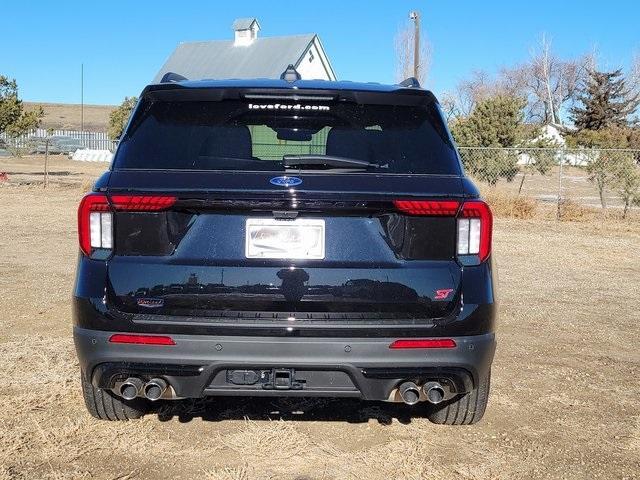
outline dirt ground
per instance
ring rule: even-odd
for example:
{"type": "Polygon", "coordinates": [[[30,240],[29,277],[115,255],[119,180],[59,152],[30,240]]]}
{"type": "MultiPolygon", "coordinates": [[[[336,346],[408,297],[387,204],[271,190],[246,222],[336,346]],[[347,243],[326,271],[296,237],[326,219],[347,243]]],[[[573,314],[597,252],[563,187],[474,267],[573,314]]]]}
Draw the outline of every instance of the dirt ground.
{"type": "Polygon", "coordinates": [[[71,339],[70,300],[77,250],[75,209],[83,190],[105,165],[76,163],[59,158],[52,161],[52,183],[45,191],[40,183],[41,162],[30,159],[0,158],[0,171],[8,172],[9,182],[0,182],[0,461],[0,479],[26,478],[185,479],[271,479],[570,478],[640,478],[640,222],[559,223],[545,220],[496,220],[494,249],[498,264],[501,305],[498,332],[499,344],[494,365],[489,406],[483,422],[471,427],[435,426],[405,406],[332,400],[248,400],[232,399],[179,403],[137,421],[122,423],[98,422],[86,414],[80,392],[77,363],[71,339]]]}

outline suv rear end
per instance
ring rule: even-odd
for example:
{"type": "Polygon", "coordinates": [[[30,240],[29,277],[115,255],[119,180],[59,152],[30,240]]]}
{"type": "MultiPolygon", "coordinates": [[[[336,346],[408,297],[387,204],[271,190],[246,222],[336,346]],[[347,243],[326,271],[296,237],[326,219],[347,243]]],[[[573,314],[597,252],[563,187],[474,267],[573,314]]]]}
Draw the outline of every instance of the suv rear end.
{"type": "Polygon", "coordinates": [[[95,417],[113,420],[140,417],[151,401],[212,396],[331,396],[421,404],[435,423],[476,423],[485,411],[494,348],[495,294],[491,260],[491,213],[463,171],[454,145],[433,94],[420,88],[339,82],[281,81],[206,81],[159,84],[146,87],[123,136],[110,169],[83,200],[78,211],[80,251],[74,295],[74,337],[82,371],[82,383],[88,409],[95,417]]]}

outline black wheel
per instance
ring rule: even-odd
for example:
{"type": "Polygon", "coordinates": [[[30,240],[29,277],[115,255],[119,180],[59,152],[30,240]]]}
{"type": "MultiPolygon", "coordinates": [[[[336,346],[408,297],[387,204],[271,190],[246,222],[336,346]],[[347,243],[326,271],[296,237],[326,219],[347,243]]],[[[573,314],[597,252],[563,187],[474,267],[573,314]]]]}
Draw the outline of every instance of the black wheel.
{"type": "Polygon", "coordinates": [[[86,407],[90,414],[97,419],[113,421],[123,421],[141,418],[148,410],[148,403],[143,399],[136,399],[128,401],[116,396],[112,392],[94,387],[91,383],[86,380],[84,373],[81,372],[81,380],[83,395],[86,407]]]}
{"type": "Polygon", "coordinates": [[[433,410],[428,416],[429,420],[435,424],[456,425],[469,425],[474,424],[481,420],[485,412],[488,400],[490,388],[490,379],[491,373],[490,370],[479,379],[479,383],[475,389],[465,395],[456,397],[440,405],[432,406],[433,410]]]}

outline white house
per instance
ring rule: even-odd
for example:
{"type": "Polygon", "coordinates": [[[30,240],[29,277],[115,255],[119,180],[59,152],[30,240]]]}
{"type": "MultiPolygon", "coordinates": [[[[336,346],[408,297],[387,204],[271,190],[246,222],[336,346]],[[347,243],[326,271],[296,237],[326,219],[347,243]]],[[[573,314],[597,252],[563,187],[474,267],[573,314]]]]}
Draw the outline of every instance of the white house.
{"type": "MultiPolygon", "coordinates": [[[[554,146],[551,147],[560,151],[554,155],[558,164],[561,160],[564,165],[579,166],[584,166],[594,160],[594,153],[586,151],[584,152],[576,151],[575,149],[568,152],[564,150],[566,147],[566,141],[559,128],[552,124],[542,126],[541,133],[534,141],[541,140],[547,140],[554,146]]],[[[535,158],[527,153],[520,153],[518,156],[518,165],[529,165],[535,163],[535,158]]]]}
{"type": "Polygon", "coordinates": [[[318,35],[313,33],[298,35],[270,37],[259,37],[260,25],[256,18],[236,19],[233,24],[234,39],[180,43],[166,61],[154,78],[155,84],[168,72],[176,73],[192,80],[207,79],[279,78],[289,64],[294,65],[303,79],[314,79],[335,80],[336,76],[318,35]]]}

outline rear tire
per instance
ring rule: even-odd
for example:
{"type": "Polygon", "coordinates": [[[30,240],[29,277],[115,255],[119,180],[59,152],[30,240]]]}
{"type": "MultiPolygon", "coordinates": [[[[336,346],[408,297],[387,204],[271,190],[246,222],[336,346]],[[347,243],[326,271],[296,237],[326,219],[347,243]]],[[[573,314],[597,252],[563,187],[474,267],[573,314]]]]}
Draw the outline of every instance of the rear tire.
{"type": "Polygon", "coordinates": [[[136,399],[128,401],[116,396],[110,391],[94,387],[86,378],[84,373],[81,371],[81,382],[84,400],[87,410],[93,417],[101,420],[118,421],[123,421],[140,418],[148,412],[149,408],[147,402],[143,399],[136,399]]]}
{"type": "Polygon", "coordinates": [[[485,412],[489,396],[491,371],[490,370],[480,378],[477,387],[470,392],[462,396],[459,396],[440,405],[431,407],[435,409],[428,415],[428,419],[435,424],[456,425],[470,425],[479,422],[482,418],[485,412]]]}

